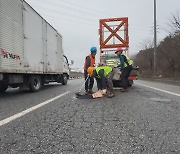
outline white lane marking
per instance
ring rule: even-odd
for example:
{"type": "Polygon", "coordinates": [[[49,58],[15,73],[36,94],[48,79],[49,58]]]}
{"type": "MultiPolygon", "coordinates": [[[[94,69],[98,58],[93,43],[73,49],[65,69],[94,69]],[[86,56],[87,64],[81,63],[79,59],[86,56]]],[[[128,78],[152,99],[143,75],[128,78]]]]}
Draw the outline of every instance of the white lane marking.
{"type": "Polygon", "coordinates": [[[169,91],[164,90],[156,88],[149,86],[138,83],[134,83],[148,88],[149,88],[163,92],[177,96],[179,96],[180,98],[180,94],[171,92],[169,91]]]}
{"type": "Polygon", "coordinates": [[[50,103],[55,100],[71,92],[69,91],[66,92],[53,98],[39,104],[28,109],[16,114],[12,116],[7,118],[0,121],[0,126],[4,125],[12,121],[25,115],[28,113],[33,111],[45,105],[50,103]]]}

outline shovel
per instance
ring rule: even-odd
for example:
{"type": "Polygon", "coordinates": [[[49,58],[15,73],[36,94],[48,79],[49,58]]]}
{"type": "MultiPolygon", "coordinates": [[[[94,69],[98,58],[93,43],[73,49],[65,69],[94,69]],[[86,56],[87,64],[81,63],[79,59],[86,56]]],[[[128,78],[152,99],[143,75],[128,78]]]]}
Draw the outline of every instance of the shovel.
{"type": "Polygon", "coordinates": [[[89,78],[89,74],[85,81],[82,85],[78,92],[75,93],[77,97],[80,96],[84,96],[86,94],[82,94],[81,91],[84,86],[84,85],[89,78]]]}

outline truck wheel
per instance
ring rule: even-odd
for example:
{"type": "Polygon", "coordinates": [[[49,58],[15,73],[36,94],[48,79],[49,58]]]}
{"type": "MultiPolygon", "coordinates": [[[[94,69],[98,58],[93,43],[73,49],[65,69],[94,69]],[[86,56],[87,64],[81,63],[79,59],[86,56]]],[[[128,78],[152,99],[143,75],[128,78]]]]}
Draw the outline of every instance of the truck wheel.
{"type": "Polygon", "coordinates": [[[62,79],[62,84],[65,85],[67,84],[68,79],[66,74],[63,74],[62,79]]]}
{"type": "Polygon", "coordinates": [[[1,93],[6,91],[8,89],[8,85],[6,84],[2,84],[4,85],[0,85],[0,91],[1,93]]]}
{"type": "Polygon", "coordinates": [[[33,77],[32,75],[29,79],[29,87],[30,91],[35,92],[36,92],[40,90],[42,86],[42,81],[40,77],[41,76],[35,75],[33,77]]]}
{"type": "Polygon", "coordinates": [[[128,87],[131,87],[133,83],[133,80],[128,80],[128,87]]]}
{"type": "Polygon", "coordinates": [[[10,87],[15,88],[19,87],[19,84],[14,84],[10,85],[10,87]]]}

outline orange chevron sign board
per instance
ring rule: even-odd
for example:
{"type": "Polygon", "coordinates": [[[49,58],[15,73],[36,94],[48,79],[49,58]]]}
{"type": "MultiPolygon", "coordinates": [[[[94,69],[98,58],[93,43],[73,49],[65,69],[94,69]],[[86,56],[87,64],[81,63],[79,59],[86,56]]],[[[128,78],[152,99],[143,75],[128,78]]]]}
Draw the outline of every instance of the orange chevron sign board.
{"type": "Polygon", "coordinates": [[[99,22],[99,31],[100,39],[99,37],[100,45],[100,49],[107,48],[114,48],[121,47],[128,48],[129,46],[128,26],[128,18],[126,17],[122,18],[118,18],[100,19],[99,22]]]}

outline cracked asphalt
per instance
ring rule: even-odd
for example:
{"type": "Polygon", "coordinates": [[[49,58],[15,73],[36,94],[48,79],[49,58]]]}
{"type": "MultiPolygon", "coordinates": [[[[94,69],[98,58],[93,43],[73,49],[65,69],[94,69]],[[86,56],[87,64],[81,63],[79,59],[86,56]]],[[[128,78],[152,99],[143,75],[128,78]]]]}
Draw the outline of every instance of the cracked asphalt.
{"type": "Polygon", "coordinates": [[[19,91],[16,89],[7,91],[5,94],[0,94],[0,120],[4,119],[56,96],[70,90],[68,94],[46,105],[23,116],[0,127],[0,154],[72,154],[76,153],[89,154],[163,154],[180,154],[180,101],[179,96],[176,96],[166,93],[141,86],[138,83],[165,88],[175,92],[180,93],[180,86],[164,85],[163,84],[146,81],[138,81],[125,93],[115,90],[116,97],[112,98],[92,99],[78,99],[75,97],[75,93],[83,82],[80,78],[76,80],[70,80],[67,86],[55,85],[51,85],[47,86],[37,93],[30,93],[26,91],[19,91]]]}

